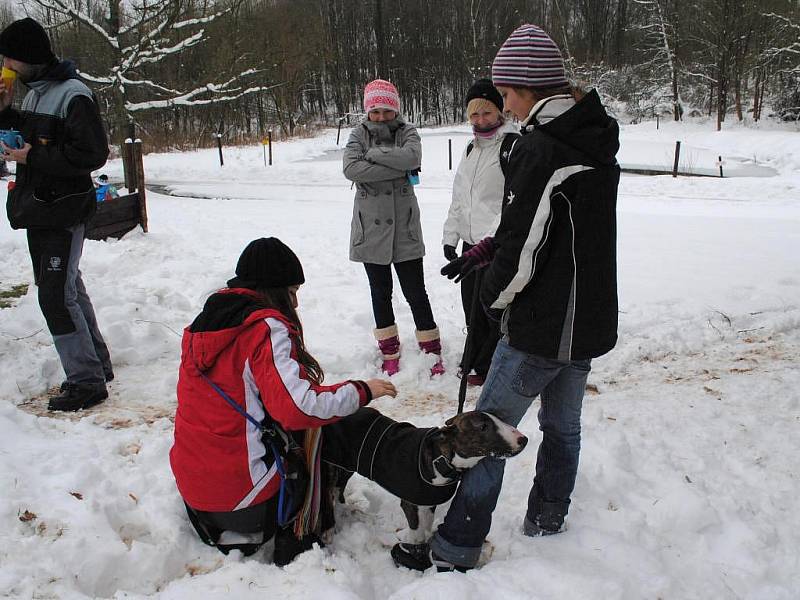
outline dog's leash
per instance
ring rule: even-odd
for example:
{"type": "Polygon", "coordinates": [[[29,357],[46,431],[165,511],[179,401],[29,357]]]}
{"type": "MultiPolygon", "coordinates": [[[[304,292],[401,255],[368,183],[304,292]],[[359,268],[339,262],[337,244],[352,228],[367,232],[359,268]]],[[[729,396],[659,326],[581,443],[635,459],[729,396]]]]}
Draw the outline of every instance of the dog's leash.
{"type": "Polygon", "coordinates": [[[463,354],[461,368],[461,380],[459,386],[457,415],[463,412],[465,402],[468,377],[474,363],[472,346],[474,345],[473,334],[475,326],[475,321],[478,315],[477,308],[480,304],[479,298],[484,269],[478,269],[474,274],[474,280],[473,293],[470,308],[470,324],[467,328],[467,334],[463,354]]]}

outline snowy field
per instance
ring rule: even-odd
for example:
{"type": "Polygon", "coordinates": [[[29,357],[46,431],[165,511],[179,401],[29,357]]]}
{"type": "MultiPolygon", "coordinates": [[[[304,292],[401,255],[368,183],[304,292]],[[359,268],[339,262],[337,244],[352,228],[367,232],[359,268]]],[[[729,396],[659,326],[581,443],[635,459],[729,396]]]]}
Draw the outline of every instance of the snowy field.
{"type": "MultiPolygon", "coordinates": [[[[646,123],[624,128],[620,162],[664,166],[664,153],[680,139],[694,164],[712,169],[719,154],[736,175],[733,165],[771,168],[773,177],[689,178],[623,176],[619,198],[620,342],[614,351],[594,361],[584,411],[581,465],[566,533],[548,538],[528,539],[520,533],[539,437],[534,406],[519,427],[533,442],[510,463],[480,568],[467,574],[421,574],[394,568],[388,550],[401,535],[404,519],[397,500],[357,475],[351,481],[332,544],[304,554],[283,570],[271,564],[269,546],[253,557],[224,556],[200,542],[188,522],[168,466],[181,330],[199,311],[207,295],[231,277],[240,251],[252,238],[275,235],[289,244],[303,261],[307,280],[299,295],[308,346],[326,370],[327,381],[379,376],[368,288],[363,269],[346,258],[353,192],[342,174],[335,130],[313,139],[274,144],[275,166],[264,168],[261,146],[225,150],[225,168],[219,167],[215,150],[145,157],[147,178],[174,195],[149,194],[150,233],[132,232],[121,241],[87,242],[81,269],[114,361],[116,375],[107,403],[79,415],[48,415],[40,396],[61,381],[62,372],[32,289],[10,308],[0,310],[0,596],[16,598],[253,598],[640,599],[795,599],[800,597],[800,469],[800,266],[800,135],[796,127],[771,125],[749,128],[730,125],[718,134],[711,123],[682,125],[646,123]]],[[[403,347],[402,371],[394,378],[400,395],[374,403],[393,417],[424,426],[438,425],[455,412],[458,383],[455,372],[465,337],[458,288],[439,275],[441,230],[448,206],[453,173],[447,169],[447,139],[452,139],[456,163],[469,133],[460,127],[422,131],[424,160],[418,192],[428,253],[425,262],[428,290],[442,334],[447,375],[432,381],[415,346],[411,314],[402,299],[395,302],[403,347]]],[[[10,230],[4,218],[0,230],[0,289],[33,281],[24,232],[10,230]]],[[[103,169],[114,179],[122,173],[118,161],[103,169]]]]}

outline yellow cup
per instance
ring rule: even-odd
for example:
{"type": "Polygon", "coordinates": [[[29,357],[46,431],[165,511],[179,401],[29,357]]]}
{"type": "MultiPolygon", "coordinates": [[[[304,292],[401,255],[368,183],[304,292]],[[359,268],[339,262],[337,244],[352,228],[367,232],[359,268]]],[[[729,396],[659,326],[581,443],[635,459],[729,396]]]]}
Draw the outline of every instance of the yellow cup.
{"type": "Polygon", "coordinates": [[[8,92],[10,92],[12,88],[17,75],[15,71],[6,67],[2,67],[2,73],[0,74],[0,78],[5,87],[8,92]]]}

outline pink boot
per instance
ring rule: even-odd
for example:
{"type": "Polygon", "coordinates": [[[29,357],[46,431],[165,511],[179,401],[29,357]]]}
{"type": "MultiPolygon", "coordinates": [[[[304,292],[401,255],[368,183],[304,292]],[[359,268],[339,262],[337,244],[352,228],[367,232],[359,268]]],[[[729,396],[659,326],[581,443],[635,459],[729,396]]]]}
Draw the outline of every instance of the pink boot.
{"type": "Polygon", "coordinates": [[[431,377],[444,374],[445,370],[441,358],[441,345],[438,327],[433,329],[422,331],[417,330],[415,333],[420,349],[427,354],[435,354],[439,356],[438,360],[431,368],[431,377]]]}
{"type": "Polygon", "coordinates": [[[392,326],[374,330],[374,334],[383,357],[382,370],[386,375],[391,376],[399,372],[400,344],[397,325],[393,324],[392,326]]]}

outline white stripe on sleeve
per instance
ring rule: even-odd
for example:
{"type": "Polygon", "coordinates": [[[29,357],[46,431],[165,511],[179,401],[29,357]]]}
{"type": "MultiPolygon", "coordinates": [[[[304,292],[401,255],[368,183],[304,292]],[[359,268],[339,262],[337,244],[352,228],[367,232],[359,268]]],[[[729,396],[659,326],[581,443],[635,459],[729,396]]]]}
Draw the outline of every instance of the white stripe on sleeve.
{"type": "Polygon", "coordinates": [[[500,293],[491,308],[504,309],[512,302],[516,294],[520,292],[530,281],[535,271],[539,245],[545,235],[545,228],[551,212],[551,194],[553,189],[562,183],[569,177],[580,172],[593,169],[593,167],[582,165],[570,165],[556,170],[550,178],[543,191],[539,204],[526,240],[520,253],[517,271],[507,286],[500,293]]]}
{"type": "Polygon", "coordinates": [[[291,342],[287,328],[280,320],[273,318],[265,318],[270,330],[270,338],[274,364],[286,389],[297,407],[304,414],[322,419],[328,419],[339,416],[346,416],[355,412],[360,407],[360,396],[358,390],[354,384],[343,385],[333,392],[326,391],[318,393],[311,388],[311,382],[300,377],[300,364],[291,357],[291,342]]]}

